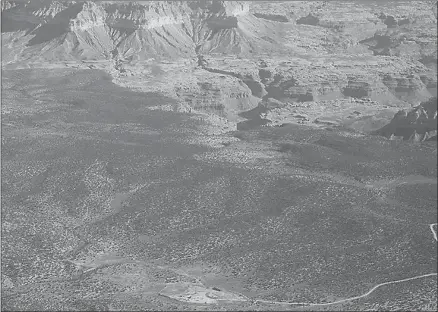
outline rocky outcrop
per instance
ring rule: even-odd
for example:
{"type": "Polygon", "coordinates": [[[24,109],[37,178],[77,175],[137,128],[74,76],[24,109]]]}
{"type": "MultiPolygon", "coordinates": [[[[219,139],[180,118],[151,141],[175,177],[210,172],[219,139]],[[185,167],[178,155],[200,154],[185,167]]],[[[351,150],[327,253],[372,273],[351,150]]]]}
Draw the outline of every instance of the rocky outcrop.
{"type": "Polygon", "coordinates": [[[260,99],[252,95],[253,91],[249,87],[242,82],[242,80],[231,75],[223,74],[221,75],[215,72],[210,72],[203,69],[192,72],[191,77],[175,86],[175,94],[180,101],[185,103],[195,110],[201,112],[214,114],[226,118],[231,121],[237,121],[239,113],[250,110],[257,106],[260,99]]]}
{"type": "Polygon", "coordinates": [[[373,134],[380,135],[393,139],[400,137],[406,140],[419,141],[432,140],[436,140],[437,130],[437,98],[435,97],[422,103],[410,111],[402,110],[395,115],[389,124],[374,132],[373,134]]]}
{"type": "Polygon", "coordinates": [[[59,24],[62,23],[61,18],[64,18],[64,21],[69,21],[69,31],[84,31],[90,29],[94,27],[101,27],[105,25],[107,14],[103,7],[99,6],[92,2],[88,2],[77,5],[77,11],[72,11],[70,16],[63,14],[65,16],[61,16],[60,14],[55,15],[56,19],[52,22],[55,24],[59,24]]]}
{"type": "MultiPolygon", "coordinates": [[[[261,81],[265,86],[267,93],[266,97],[273,98],[280,101],[304,102],[340,99],[347,97],[360,99],[367,98],[381,102],[382,104],[393,103],[399,101],[377,75],[367,75],[359,73],[351,75],[347,69],[345,72],[339,71],[335,74],[327,68],[317,67],[301,71],[298,66],[293,69],[280,71],[279,68],[260,68],[259,73],[261,81]]],[[[420,82],[420,86],[424,89],[424,85],[420,82]]],[[[426,94],[430,96],[426,89],[426,94]]]]}
{"type": "MultiPolygon", "coordinates": [[[[398,98],[406,102],[412,102],[417,101],[419,102],[424,101],[431,97],[428,89],[429,86],[431,91],[434,84],[432,79],[423,78],[424,82],[422,80],[418,75],[411,74],[406,76],[400,76],[387,74],[382,77],[382,81],[389,90],[398,98]]],[[[435,89],[436,87],[436,79],[435,81],[435,89]]]]}
{"type": "Polygon", "coordinates": [[[418,79],[419,84],[415,85],[414,82],[410,83],[408,78],[403,77],[398,80],[393,75],[387,74],[382,78],[373,76],[355,75],[349,76],[347,85],[342,90],[342,94],[345,96],[357,99],[368,98],[381,103],[381,104],[386,105],[403,101],[406,102],[413,103],[419,100],[415,96],[421,96],[423,100],[430,97],[429,93],[425,88],[421,81],[418,79]]]}
{"type": "Polygon", "coordinates": [[[259,70],[259,76],[266,89],[266,98],[272,98],[279,101],[299,101],[297,102],[313,101],[314,99],[311,85],[306,85],[300,84],[291,72],[282,72],[275,69],[269,69],[263,68],[259,70]]]}
{"type": "Polygon", "coordinates": [[[191,11],[186,5],[179,3],[172,4],[164,2],[118,2],[108,3],[102,2],[98,4],[105,10],[107,15],[106,20],[107,25],[113,29],[134,30],[149,30],[172,25],[177,25],[189,22],[189,19],[191,11]]]}

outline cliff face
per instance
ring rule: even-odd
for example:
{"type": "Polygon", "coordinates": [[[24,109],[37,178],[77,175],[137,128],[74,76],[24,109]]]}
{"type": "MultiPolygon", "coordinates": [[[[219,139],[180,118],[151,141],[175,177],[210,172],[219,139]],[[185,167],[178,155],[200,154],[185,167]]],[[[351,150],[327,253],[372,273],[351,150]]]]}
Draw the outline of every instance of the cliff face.
{"type": "Polygon", "coordinates": [[[164,2],[141,3],[111,2],[61,2],[40,0],[29,2],[9,2],[4,4],[2,9],[3,33],[13,33],[16,38],[21,37],[24,41],[28,38],[23,54],[38,56],[42,59],[48,59],[51,55],[64,54],[65,58],[71,57],[82,59],[104,59],[116,55],[128,58],[135,54],[141,57],[154,53],[158,50],[167,55],[183,54],[193,49],[193,44],[188,33],[181,25],[190,23],[187,6],[183,4],[172,4],[164,2]]]}
{"type": "MultiPolygon", "coordinates": [[[[64,2],[40,0],[30,2],[20,1],[2,1],[2,32],[8,37],[20,38],[27,46],[20,54],[27,58],[36,56],[44,60],[65,54],[64,59],[76,58],[83,59],[106,59],[111,57],[144,59],[160,56],[168,57],[189,56],[198,53],[242,53],[256,51],[260,45],[272,48],[272,43],[257,38],[249,28],[256,29],[262,27],[271,29],[266,21],[247,16],[250,7],[247,2],[225,1],[141,1],[137,2],[115,1],[98,1],[94,2],[74,1],[64,2]]],[[[14,47],[11,42],[6,49],[14,47]]]]}

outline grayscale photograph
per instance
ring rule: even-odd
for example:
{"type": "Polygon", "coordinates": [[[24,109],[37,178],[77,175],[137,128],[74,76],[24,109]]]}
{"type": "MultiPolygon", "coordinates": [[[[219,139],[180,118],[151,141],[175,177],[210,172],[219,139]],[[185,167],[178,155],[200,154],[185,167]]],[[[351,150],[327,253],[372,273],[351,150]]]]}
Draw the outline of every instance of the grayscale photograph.
{"type": "Polygon", "coordinates": [[[1,0],[1,311],[437,311],[437,1],[374,0],[292,1],[123,1],[1,0]]]}

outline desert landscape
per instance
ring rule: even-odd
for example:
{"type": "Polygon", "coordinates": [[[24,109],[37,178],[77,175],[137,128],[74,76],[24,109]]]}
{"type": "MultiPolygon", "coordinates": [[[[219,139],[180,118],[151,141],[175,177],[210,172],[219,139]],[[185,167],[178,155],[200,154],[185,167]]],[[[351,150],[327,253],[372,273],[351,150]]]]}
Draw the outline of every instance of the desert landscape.
{"type": "Polygon", "coordinates": [[[437,1],[56,1],[52,0],[2,1],[1,154],[1,311],[137,311],[141,310],[238,311],[382,311],[405,310],[437,311],[437,1]]]}

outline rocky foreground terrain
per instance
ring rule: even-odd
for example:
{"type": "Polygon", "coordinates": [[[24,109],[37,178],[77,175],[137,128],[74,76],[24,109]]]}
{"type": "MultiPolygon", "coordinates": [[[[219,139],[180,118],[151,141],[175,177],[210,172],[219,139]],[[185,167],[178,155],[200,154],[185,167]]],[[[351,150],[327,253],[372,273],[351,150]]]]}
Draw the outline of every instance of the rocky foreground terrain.
{"type": "Polygon", "coordinates": [[[325,310],[436,310],[437,130],[437,1],[68,1],[34,0],[30,1],[1,1],[2,45],[2,310],[100,310],[325,310]]]}

